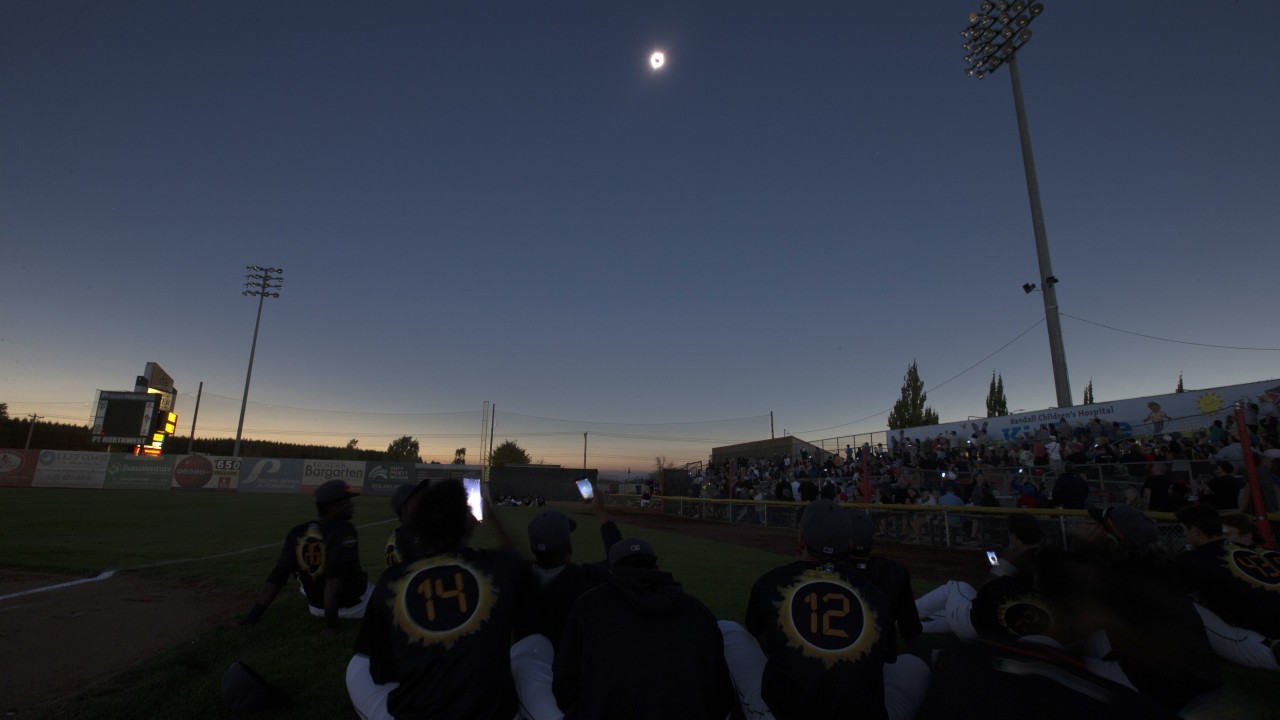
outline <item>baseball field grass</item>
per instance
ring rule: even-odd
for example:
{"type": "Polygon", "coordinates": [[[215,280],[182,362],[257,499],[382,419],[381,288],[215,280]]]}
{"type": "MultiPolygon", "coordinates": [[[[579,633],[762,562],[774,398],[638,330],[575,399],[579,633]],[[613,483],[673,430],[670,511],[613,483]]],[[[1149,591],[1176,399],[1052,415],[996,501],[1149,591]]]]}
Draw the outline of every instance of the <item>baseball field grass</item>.
{"type": "MultiPolygon", "coordinates": [[[[321,635],[321,622],[310,616],[293,580],[257,626],[240,627],[236,620],[252,603],[275,559],[287,528],[315,515],[309,498],[303,496],[195,491],[105,491],[0,488],[0,569],[47,574],[52,580],[94,577],[106,569],[154,582],[193,587],[222,603],[221,620],[145,660],[122,667],[107,651],[101,659],[103,667],[115,671],[85,689],[73,691],[39,715],[44,718],[236,718],[220,701],[219,680],[229,665],[239,659],[290,694],[292,708],[274,717],[320,718],[353,717],[342,678],[354,644],[358,622],[346,621],[338,636],[321,635]]],[[[619,522],[623,536],[640,535],[655,545],[662,566],[721,618],[742,620],[750,584],[767,570],[793,558],[631,525],[619,522]]],[[[386,498],[359,497],[353,522],[360,529],[362,562],[374,581],[382,571],[384,539],[395,524],[386,498]]],[[[1277,719],[1275,674],[1226,667],[1231,690],[1250,708],[1265,708],[1277,719]]],[[[574,535],[575,562],[603,560],[597,522],[586,507],[561,507],[579,523],[574,535]]],[[[526,526],[539,509],[506,506],[496,511],[516,548],[527,555],[526,526]]],[[[484,524],[473,539],[475,546],[497,545],[492,523],[484,524]]],[[[138,612],[153,612],[158,623],[183,609],[139,606],[138,612]]],[[[75,637],[59,638],[55,621],[50,627],[50,643],[64,643],[67,652],[75,652],[75,637]]],[[[937,583],[917,580],[917,593],[937,583]]],[[[1253,710],[1243,717],[1267,717],[1253,710]]]]}

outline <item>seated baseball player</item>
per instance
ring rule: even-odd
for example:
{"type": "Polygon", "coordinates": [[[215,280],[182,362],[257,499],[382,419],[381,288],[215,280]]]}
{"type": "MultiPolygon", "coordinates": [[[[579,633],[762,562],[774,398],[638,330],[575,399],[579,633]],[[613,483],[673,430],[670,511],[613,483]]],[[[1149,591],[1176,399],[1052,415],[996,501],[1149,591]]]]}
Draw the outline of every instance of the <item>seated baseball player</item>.
{"type": "MultiPolygon", "coordinates": [[[[571,563],[574,551],[571,535],[577,524],[559,510],[546,510],[529,522],[528,533],[533,557],[532,572],[537,582],[537,608],[532,617],[531,633],[514,644],[511,649],[511,663],[523,715],[534,720],[551,720],[562,716],[554,697],[551,686],[553,653],[564,631],[571,607],[583,593],[608,581],[611,568],[607,560],[586,564],[571,563]]],[[[594,493],[592,502],[595,515],[601,522],[600,529],[605,555],[622,536],[616,524],[608,518],[601,493],[594,493]]]]}
{"type": "Polygon", "coordinates": [[[554,660],[553,690],[558,704],[568,719],[627,718],[702,718],[720,720],[733,716],[738,709],[725,660],[723,641],[714,616],[701,602],[686,594],[670,573],[659,570],[657,554],[649,543],[634,537],[616,542],[608,553],[612,571],[608,582],[583,594],[573,605],[554,660]]]}
{"type": "MultiPolygon", "coordinates": [[[[753,718],[888,718],[885,664],[894,652],[893,609],[885,595],[859,572],[849,566],[848,555],[852,545],[852,526],[849,514],[833,501],[819,500],[804,507],[800,521],[799,542],[800,560],[767,572],[751,587],[745,628],[727,620],[719,623],[725,638],[725,653],[745,716],[753,718]]],[[[904,703],[892,702],[895,718],[908,718],[915,710],[904,703]]],[[[928,675],[905,693],[923,697],[928,675]]]]}
{"type": "Polygon", "coordinates": [[[1180,575],[1197,600],[1195,607],[1204,623],[1210,645],[1219,656],[1243,666],[1268,670],[1279,670],[1280,636],[1280,553],[1242,547],[1226,541],[1223,535],[1223,524],[1216,509],[1206,505],[1192,505],[1178,511],[1176,515],[1183,527],[1190,548],[1174,559],[1180,575]]]}
{"type": "MultiPolygon", "coordinates": [[[[451,479],[430,483],[413,507],[409,520],[418,542],[420,558],[385,570],[373,591],[345,677],[349,695],[361,718],[424,717],[475,718],[513,718],[517,711],[517,698],[509,662],[510,639],[528,622],[522,615],[531,605],[531,578],[523,561],[508,546],[495,551],[467,546],[477,522],[468,508],[466,493],[461,482],[451,479]]],[[[486,497],[485,510],[500,538],[506,535],[486,497]]]]}
{"type": "Polygon", "coordinates": [[[1075,656],[1053,639],[1044,635],[1026,635],[1015,641],[982,640],[962,644],[942,654],[934,668],[932,685],[921,716],[937,720],[1023,720],[1027,718],[1046,720],[1075,720],[1079,718],[1094,720],[1174,720],[1178,716],[1126,685],[1094,674],[1075,656]]]}
{"type": "Polygon", "coordinates": [[[1234,512],[1221,515],[1224,539],[1236,545],[1256,549],[1264,547],[1261,541],[1257,536],[1257,525],[1254,519],[1243,513],[1234,512]]]}
{"type": "Polygon", "coordinates": [[[410,525],[409,520],[413,508],[421,493],[430,483],[426,480],[415,483],[408,483],[400,485],[393,494],[390,501],[391,508],[401,523],[389,533],[386,543],[385,558],[385,567],[389,568],[402,562],[418,559],[419,555],[416,538],[410,525]]]}
{"type": "Polygon", "coordinates": [[[1054,612],[1054,635],[1068,645],[1080,642],[1085,663],[1093,672],[1138,690],[1167,709],[1190,716],[1217,702],[1223,683],[1221,667],[1207,639],[1204,624],[1186,593],[1181,591],[1173,564],[1159,547],[1159,528],[1141,511],[1126,505],[1088,511],[1092,521],[1073,539],[1070,551],[1041,551],[1036,564],[1036,590],[1054,612]]]}
{"type": "MultiPolygon", "coordinates": [[[[925,632],[938,632],[951,633],[964,640],[974,640],[979,636],[972,615],[975,603],[984,591],[996,597],[1003,597],[1020,585],[1031,588],[1034,560],[1043,536],[1041,529],[1033,516],[1022,513],[1012,513],[1006,519],[1009,531],[1006,554],[990,570],[991,575],[1002,577],[1022,576],[1020,582],[985,583],[981,592],[965,581],[948,581],[916,599],[916,607],[925,632]],[[992,590],[986,591],[987,584],[993,584],[992,590]]],[[[979,604],[985,608],[995,603],[992,597],[979,604]]]]}
{"type": "Polygon", "coordinates": [[[360,563],[357,531],[350,521],[354,511],[352,499],[359,492],[341,480],[330,480],[316,488],[314,495],[319,519],[296,525],[287,534],[277,561],[253,606],[241,623],[246,625],[257,623],[292,575],[296,577],[307,600],[311,614],[324,619],[324,632],[337,632],[339,619],[357,619],[363,616],[372,588],[360,563]]]}

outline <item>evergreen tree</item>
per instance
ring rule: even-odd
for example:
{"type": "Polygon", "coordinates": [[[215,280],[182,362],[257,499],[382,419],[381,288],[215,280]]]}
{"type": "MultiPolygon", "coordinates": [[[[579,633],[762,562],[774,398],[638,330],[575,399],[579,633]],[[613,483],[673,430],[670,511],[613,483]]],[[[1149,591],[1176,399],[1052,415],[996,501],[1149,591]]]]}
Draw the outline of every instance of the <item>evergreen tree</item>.
{"type": "Polygon", "coordinates": [[[1181,393],[1185,392],[1182,373],[1180,373],[1175,391],[1175,393],[1181,393]]]}
{"type": "Polygon", "coordinates": [[[1094,396],[1092,384],[1092,380],[1091,377],[1086,386],[1084,391],[1083,404],[1094,404],[1094,396]]]}
{"type": "Polygon", "coordinates": [[[1002,376],[999,376],[993,371],[992,379],[986,402],[987,412],[988,417],[1004,416],[1009,414],[1007,399],[1004,392],[1002,376]]]}
{"type": "Polygon", "coordinates": [[[924,391],[924,385],[919,376],[916,362],[914,361],[908,370],[901,391],[901,397],[895,404],[888,418],[889,429],[907,428],[938,424],[939,420],[938,414],[925,404],[927,397],[924,391]]]}

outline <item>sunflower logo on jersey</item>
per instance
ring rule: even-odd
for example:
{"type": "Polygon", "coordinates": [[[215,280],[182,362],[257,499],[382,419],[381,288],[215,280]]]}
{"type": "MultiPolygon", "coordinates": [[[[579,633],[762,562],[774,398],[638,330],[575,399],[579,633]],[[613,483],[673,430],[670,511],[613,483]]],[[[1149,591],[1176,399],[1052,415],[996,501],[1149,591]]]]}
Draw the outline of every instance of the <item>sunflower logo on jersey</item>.
{"type": "Polygon", "coordinates": [[[1224,563],[1232,573],[1252,586],[1274,592],[1280,592],[1280,552],[1270,551],[1256,551],[1248,548],[1229,546],[1223,556],[1224,563]]]}
{"type": "Polygon", "coordinates": [[[391,595],[389,602],[395,626],[415,642],[425,646],[441,645],[447,650],[463,638],[478,631],[489,618],[500,594],[490,574],[473,566],[465,560],[449,555],[421,559],[409,565],[402,576],[390,585],[391,595]]]}
{"type": "Polygon", "coordinates": [[[1036,595],[1031,594],[1007,599],[997,606],[997,623],[1015,637],[1024,637],[1028,635],[1045,635],[1053,626],[1053,612],[1036,595]]]}
{"type": "Polygon", "coordinates": [[[820,660],[828,669],[840,662],[856,662],[869,655],[880,636],[878,615],[869,605],[858,589],[850,585],[837,576],[810,569],[800,574],[792,585],[781,589],[781,599],[774,605],[778,610],[778,620],[789,646],[800,651],[803,656],[820,660]]]}
{"type": "Polygon", "coordinates": [[[318,524],[313,523],[307,526],[306,532],[298,537],[295,549],[296,560],[299,571],[313,579],[319,578],[325,572],[326,556],[324,539],[318,524]]]}

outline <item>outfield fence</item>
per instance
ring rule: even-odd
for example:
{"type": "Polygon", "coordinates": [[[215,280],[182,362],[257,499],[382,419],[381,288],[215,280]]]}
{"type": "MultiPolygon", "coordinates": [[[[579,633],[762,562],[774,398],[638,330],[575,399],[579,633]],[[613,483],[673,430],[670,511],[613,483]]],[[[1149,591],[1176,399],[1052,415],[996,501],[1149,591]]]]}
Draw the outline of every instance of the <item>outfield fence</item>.
{"type": "MultiPolygon", "coordinates": [[[[1040,509],[997,507],[874,504],[844,503],[843,507],[862,509],[869,513],[877,529],[876,540],[950,547],[977,547],[992,549],[1005,546],[1008,541],[1008,516],[1013,513],[1029,515],[1036,519],[1042,530],[1046,544],[1068,547],[1071,537],[1092,522],[1086,510],[1040,509]]],[[[731,523],[769,528],[796,529],[803,502],[707,499],[686,497],[655,497],[647,499],[640,495],[614,494],[608,497],[608,504],[619,507],[646,508],[655,513],[699,521],[731,523]]],[[[1171,512],[1148,512],[1159,528],[1161,547],[1170,552],[1182,551],[1186,541],[1181,525],[1171,512]]],[[[1274,537],[1280,537],[1280,512],[1268,516],[1274,537]]]]}

